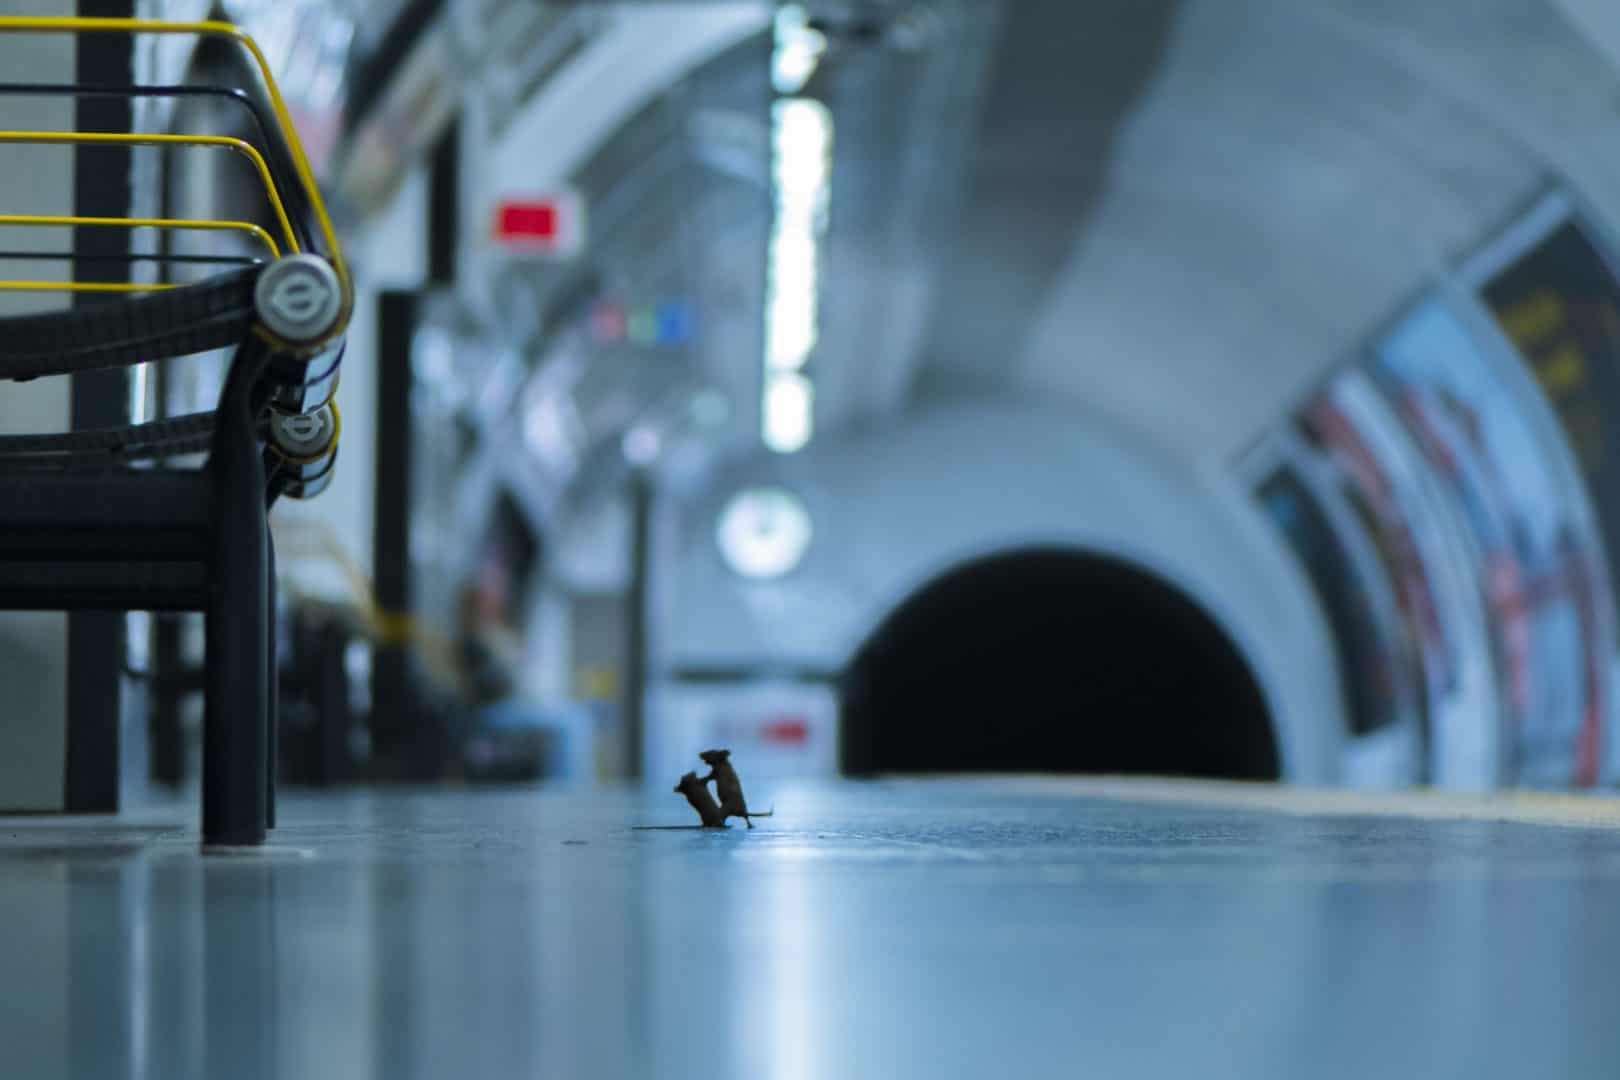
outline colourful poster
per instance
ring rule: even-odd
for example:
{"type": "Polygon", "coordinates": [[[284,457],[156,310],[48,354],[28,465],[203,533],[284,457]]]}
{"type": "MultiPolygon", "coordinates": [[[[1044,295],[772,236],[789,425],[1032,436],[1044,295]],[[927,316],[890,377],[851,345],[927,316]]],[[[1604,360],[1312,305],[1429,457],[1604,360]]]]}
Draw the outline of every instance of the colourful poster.
{"type": "Polygon", "coordinates": [[[1566,537],[1566,572],[1579,604],[1585,675],[1593,721],[1583,729],[1582,761],[1598,761],[1606,667],[1612,662],[1615,597],[1608,585],[1620,579],[1620,431],[1620,280],[1587,231],[1577,221],[1567,218],[1481,286],[1481,298],[1524,359],[1555,412],[1572,449],[1593,503],[1600,537],[1583,530],[1566,537]]]}
{"type": "Polygon", "coordinates": [[[1336,642],[1351,735],[1365,736],[1400,722],[1405,711],[1406,683],[1400,643],[1391,635],[1373,606],[1374,589],[1312,492],[1292,469],[1282,468],[1270,475],[1257,489],[1258,500],[1291,545],[1312,584],[1336,642]]]}
{"type": "Polygon", "coordinates": [[[1590,782],[1597,763],[1588,750],[1599,718],[1586,670],[1579,580],[1570,553],[1579,548],[1580,514],[1569,488],[1559,482],[1556,452],[1533,427],[1528,414],[1542,405],[1502,375],[1455,314],[1437,299],[1419,307],[1378,347],[1371,369],[1472,534],[1481,563],[1479,577],[1487,611],[1510,744],[1509,781],[1548,785],[1590,782]]]}
{"type": "Polygon", "coordinates": [[[1410,519],[1389,470],[1331,388],[1312,398],[1300,412],[1299,426],[1306,439],[1331,465],[1335,482],[1370,541],[1392,589],[1400,617],[1401,644],[1416,681],[1422,682],[1422,693],[1415,695],[1425,732],[1430,708],[1436,708],[1455,688],[1458,667],[1454,649],[1442,621],[1432,582],[1410,519]]]}

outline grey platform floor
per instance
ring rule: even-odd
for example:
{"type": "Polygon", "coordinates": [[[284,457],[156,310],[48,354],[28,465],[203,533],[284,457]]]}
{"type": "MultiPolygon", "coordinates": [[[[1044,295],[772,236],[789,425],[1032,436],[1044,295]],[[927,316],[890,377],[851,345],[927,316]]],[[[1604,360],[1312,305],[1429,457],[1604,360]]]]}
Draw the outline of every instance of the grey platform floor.
{"type": "Polygon", "coordinates": [[[945,780],[777,789],[777,817],[751,832],[631,831],[631,825],[683,821],[687,808],[674,794],[531,792],[304,795],[286,798],[275,846],[257,854],[200,855],[187,809],[108,821],[0,820],[0,1076],[157,1078],[672,1077],[738,1078],[1077,1077],[1620,1077],[1620,833],[1613,804],[1396,801],[1117,783],[945,780]]]}

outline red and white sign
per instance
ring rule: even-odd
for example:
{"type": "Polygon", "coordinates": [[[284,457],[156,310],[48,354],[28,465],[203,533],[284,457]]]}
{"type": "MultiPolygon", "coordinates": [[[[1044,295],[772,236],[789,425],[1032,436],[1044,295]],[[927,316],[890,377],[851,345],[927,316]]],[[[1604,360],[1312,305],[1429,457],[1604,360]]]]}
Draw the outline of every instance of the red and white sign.
{"type": "Polygon", "coordinates": [[[651,688],[643,754],[644,776],[667,787],[664,776],[677,777],[693,767],[698,750],[719,747],[730,748],[739,762],[746,762],[750,784],[760,783],[762,803],[769,803],[769,781],[836,776],[837,770],[838,704],[835,688],[826,683],[763,679],[755,681],[712,683],[663,682],[651,688]]]}
{"type": "Polygon", "coordinates": [[[583,200],[578,193],[565,190],[552,193],[507,196],[496,200],[492,217],[492,239],[497,246],[514,254],[552,258],[569,258],[577,255],[584,249],[586,241],[586,219],[583,200]]]}

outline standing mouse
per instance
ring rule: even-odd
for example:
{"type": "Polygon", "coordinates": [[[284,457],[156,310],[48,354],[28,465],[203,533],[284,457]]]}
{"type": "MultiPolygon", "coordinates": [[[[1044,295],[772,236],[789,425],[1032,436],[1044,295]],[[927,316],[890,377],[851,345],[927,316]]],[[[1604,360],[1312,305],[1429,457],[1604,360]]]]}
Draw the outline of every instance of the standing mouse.
{"type": "Polygon", "coordinates": [[[735,816],[743,817],[748,828],[752,829],[751,816],[772,817],[774,810],[761,813],[753,813],[749,811],[737,772],[729,761],[730,751],[725,749],[703,751],[699,756],[712,770],[702,781],[714,780],[719,800],[719,811],[723,819],[735,816]]]}
{"type": "Polygon", "coordinates": [[[673,790],[684,795],[693,808],[697,811],[705,828],[725,828],[725,817],[711,795],[704,781],[699,780],[695,772],[685,773],[673,790]]]}

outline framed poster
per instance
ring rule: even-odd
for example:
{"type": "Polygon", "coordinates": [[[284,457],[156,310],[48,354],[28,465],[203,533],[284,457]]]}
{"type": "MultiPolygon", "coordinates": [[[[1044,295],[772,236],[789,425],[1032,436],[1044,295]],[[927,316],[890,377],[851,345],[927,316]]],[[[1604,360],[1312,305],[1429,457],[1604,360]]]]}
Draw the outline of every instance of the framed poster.
{"type": "Polygon", "coordinates": [[[1461,689],[1457,620],[1444,618],[1431,564],[1440,557],[1435,545],[1422,543],[1410,504],[1410,491],[1402,491],[1389,458],[1395,452],[1388,443],[1378,444],[1369,430],[1368,403],[1355,394],[1354,375],[1347,373],[1307,400],[1298,413],[1297,424],[1305,444],[1322,462],[1326,481],[1332,484],[1368,538],[1383,573],[1390,584],[1405,665],[1420,692],[1414,692],[1423,780],[1433,780],[1435,773],[1448,771],[1436,766],[1436,742],[1454,743],[1455,732],[1437,740],[1434,728],[1448,726],[1452,718],[1443,716],[1461,689]]]}
{"type": "MultiPolygon", "coordinates": [[[[1593,719],[1583,730],[1582,762],[1596,763],[1606,750],[1598,743],[1606,726],[1611,669],[1615,663],[1615,583],[1620,577],[1620,433],[1620,283],[1613,260],[1599,231],[1578,213],[1567,195],[1551,194],[1465,268],[1465,280],[1491,318],[1517,352],[1556,418],[1589,502],[1588,522],[1565,536],[1565,572],[1578,603],[1584,671],[1593,719]]],[[[1609,747],[1610,773],[1620,757],[1609,747]]]]}
{"type": "Polygon", "coordinates": [[[1389,399],[1471,535],[1481,564],[1480,582],[1499,679],[1509,748],[1508,781],[1556,786],[1593,780],[1596,764],[1590,749],[1599,711],[1585,653],[1580,575],[1571,566],[1583,527],[1578,496],[1561,477],[1557,446],[1530,419],[1542,403],[1501,368],[1503,362],[1444,298],[1437,295],[1419,304],[1376,347],[1368,370],[1389,399]]]}
{"type": "Polygon", "coordinates": [[[1410,721],[1411,681],[1399,632],[1378,600],[1388,588],[1373,577],[1373,568],[1357,556],[1351,541],[1298,467],[1284,463],[1259,482],[1255,497],[1285,538],[1309,579],[1337,646],[1342,690],[1351,737],[1364,737],[1410,721]]]}
{"type": "Polygon", "coordinates": [[[1512,342],[1552,407],[1595,502],[1612,580],[1620,569],[1620,281],[1589,226],[1576,217],[1565,199],[1554,195],[1465,270],[1465,277],[1506,337],[1512,342]]]}

